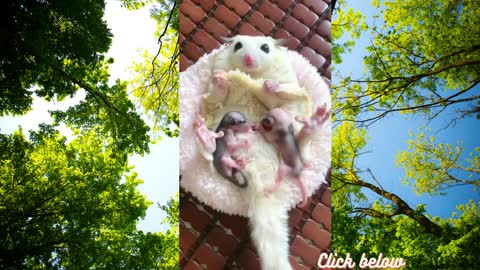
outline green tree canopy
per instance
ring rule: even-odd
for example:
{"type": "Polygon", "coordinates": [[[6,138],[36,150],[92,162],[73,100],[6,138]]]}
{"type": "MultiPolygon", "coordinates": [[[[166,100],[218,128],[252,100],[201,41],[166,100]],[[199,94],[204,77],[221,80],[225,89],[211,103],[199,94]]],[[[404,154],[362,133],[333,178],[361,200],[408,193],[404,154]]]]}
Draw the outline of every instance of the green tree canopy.
{"type": "Polygon", "coordinates": [[[345,120],[368,124],[381,118],[392,112],[412,113],[419,112],[433,118],[451,106],[459,108],[457,116],[452,119],[479,114],[479,97],[476,86],[480,83],[480,20],[479,16],[480,8],[476,0],[459,1],[439,0],[417,1],[383,1],[377,0],[372,2],[378,11],[376,17],[384,23],[380,27],[373,25],[367,27],[373,37],[372,43],[367,49],[369,53],[365,59],[365,78],[354,79],[346,76],[338,86],[346,90],[339,97],[344,105],[338,107],[337,112],[345,112],[345,120]],[[374,112],[362,117],[349,116],[350,112],[368,112],[374,112]]]}
{"type": "Polygon", "coordinates": [[[158,50],[154,53],[146,51],[144,52],[142,61],[134,63],[133,69],[136,75],[131,85],[132,91],[135,98],[142,106],[146,115],[153,121],[153,130],[158,137],[160,132],[162,132],[171,137],[178,137],[179,133],[179,108],[178,104],[179,100],[178,89],[179,85],[178,80],[180,47],[178,41],[178,29],[179,25],[178,16],[178,12],[180,4],[178,0],[159,0],[153,1],[122,0],[127,7],[134,9],[141,7],[148,3],[155,3],[151,9],[151,16],[157,23],[157,29],[155,36],[158,41],[158,50]]]}
{"type": "Polygon", "coordinates": [[[30,141],[26,140],[19,129],[14,135],[0,135],[1,159],[0,211],[2,232],[0,264],[2,268],[8,266],[22,266],[32,267],[39,264],[49,268],[55,264],[68,265],[91,265],[90,261],[95,259],[88,250],[100,252],[105,241],[116,240],[114,236],[129,235],[136,231],[136,219],[144,216],[149,203],[135,188],[140,182],[135,173],[131,173],[125,161],[116,157],[113,148],[108,146],[93,132],[83,134],[69,143],[50,126],[44,125],[39,132],[32,132],[30,141]]]}
{"type": "MultiPolygon", "coordinates": [[[[145,211],[151,203],[135,188],[142,182],[130,168],[125,161],[114,154],[114,149],[106,145],[94,132],[86,133],[69,142],[50,126],[44,124],[39,132],[31,132],[30,140],[26,140],[20,130],[12,135],[0,135],[0,148],[4,150],[0,154],[0,227],[3,232],[0,237],[0,268],[59,269],[174,269],[177,256],[178,241],[177,224],[171,221],[172,231],[165,233],[144,233],[136,230],[136,220],[145,216],[145,211]]],[[[175,203],[173,199],[165,209],[173,221],[178,214],[178,197],[175,203]]]]}
{"type": "MultiPolygon", "coordinates": [[[[387,257],[403,257],[407,262],[407,269],[474,269],[479,262],[480,221],[479,198],[466,198],[449,218],[432,217],[425,209],[425,203],[414,206],[394,190],[385,189],[381,184],[397,180],[380,178],[363,163],[358,162],[361,156],[368,153],[366,148],[370,126],[385,121],[384,117],[395,112],[426,117],[426,122],[441,116],[449,122],[443,132],[449,132],[450,124],[462,118],[478,115],[480,67],[480,22],[478,1],[444,1],[440,0],[420,1],[373,1],[377,13],[368,24],[365,16],[345,7],[345,2],[341,1],[332,27],[338,26],[332,33],[335,42],[340,45],[338,50],[333,52],[333,60],[339,63],[348,59],[341,59],[355,44],[360,34],[368,34],[372,37],[363,65],[363,77],[343,76],[333,88],[334,124],[332,154],[333,221],[333,250],[339,254],[351,253],[355,261],[359,261],[362,253],[375,258],[381,252],[387,257]],[[346,35],[350,37],[347,41],[338,41],[346,35]],[[369,24],[377,22],[381,26],[369,24]]],[[[461,142],[438,143],[435,136],[428,136],[428,127],[426,132],[420,132],[407,142],[408,148],[398,153],[396,159],[391,162],[405,169],[404,184],[411,185],[413,192],[435,196],[454,191],[455,186],[464,185],[478,192],[478,149],[464,149],[461,142]]]]}
{"type": "MultiPolygon", "coordinates": [[[[77,104],[63,111],[50,111],[54,121],[51,125],[41,124],[39,132],[31,131],[27,140],[21,129],[12,134],[0,134],[0,263],[1,269],[178,269],[178,232],[175,227],[164,233],[145,233],[136,229],[137,223],[144,215],[150,203],[136,188],[142,182],[128,163],[128,156],[134,153],[142,154],[149,151],[149,128],[137,113],[134,104],[129,98],[127,90],[130,84],[124,81],[110,82],[109,66],[114,59],[106,59],[104,55],[110,47],[112,36],[103,18],[105,1],[4,1],[0,6],[3,12],[0,29],[3,37],[0,42],[0,116],[25,114],[31,109],[33,99],[37,97],[58,102],[83,90],[86,96],[77,104]],[[73,131],[73,138],[69,141],[57,131],[59,124],[64,124],[73,131]]],[[[163,208],[169,216],[167,223],[171,226],[179,226],[174,222],[179,198],[174,198],[163,208]]]]}
{"type": "Polygon", "coordinates": [[[397,155],[396,162],[397,166],[405,167],[405,175],[404,184],[411,184],[417,194],[428,193],[434,195],[438,194],[449,188],[464,185],[469,185],[473,186],[476,192],[480,186],[480,160],[479,158],[480,148],[476,147],[473,152],[469,152],[469,157],[464,159],[462,156],[464,149],[461,144],[456,146],[449,144],[437,143],[434,136],[428,136],[423,132],[416,136],[416,140],[408,140],[408,151],[402,151],[397,155]]]}
{"type": "Polygon", "coordinates": [[[34,95],[51,101],[54,97],[58,102],[69,96],[73,96],[80,88],[86,92],[86,100],[64,112],[55,112],[53,115],[57,121],[64,121],[68,126],[88,130],[94,129],[99,133],[113,138],[120,151],[143,153],[148,151],[148,128],[135,111],[135,107],[126,94],[126,85],[118,80],[112,87],[108,82],[109,75],[108,66],[114,59],[105,59],[104,55],[110,46],[112,36],[103,18],[105,5],[104,1],[88,2],[77,0],[68,2],[60,1],[3,1],[1,9],[7,11],[2,18],[2,38],[0,51],[0,115],[25,113],[30,110],[34,95]]]}
{"type": "Polygon", "coordinates": [[[0,42],[0,83],[1,87],[0,104],[0,115],[11,114],[22,114],[29,110],[32,103],[33,94],[49,99],[56,97],[60,100],[75,93],[80,85],[69,79],[64,75],[72,76],[81,81],[85,81],[89,73],[84,71],[86,67],[94,66],[104,61],[104,56],[110,45],[112,36],[103,18],[105,5],[103,1],[39,1],[21,0],[19,1],[2,1],[0,8],[2,9],[1,24],[2,38],[0,42]]]}

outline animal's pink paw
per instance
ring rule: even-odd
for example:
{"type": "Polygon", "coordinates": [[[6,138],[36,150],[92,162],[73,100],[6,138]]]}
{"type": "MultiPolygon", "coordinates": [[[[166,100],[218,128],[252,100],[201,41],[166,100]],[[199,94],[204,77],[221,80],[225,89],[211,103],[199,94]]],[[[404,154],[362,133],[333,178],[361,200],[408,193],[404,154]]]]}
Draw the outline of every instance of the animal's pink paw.
{"type": "Polygon", "coordinates": [[[235,161],[242,170],[245,169],[246,165],[246,164],[245,160],[238,158],[234,158],[235,161]]]}
{"type": "Polygon", "coordinates": [[[264,88],[267,92],[274,93],[278,92],[279,84],[277,81],[273,80],[265,80],[264,83],[264,88]]]}
{"type": "Polygon", "coordinates": [[[234,143],[230,143],[228,146],[231,152],[235,152],[240,149],[243,148],[249,148],[250,146],[250,142],[247,140],[240,140],[234,143]]]}
{"type": "Polygon", "coordinates": [[[312,126],[313,125],[321,125],[328,120],[328,119],[330,115],[330,111],[326,109],[326,104],[322,105],[323,106],[318,107],[314,114],[311,117],[312,126]]]}
{"type": "Polygon", "coordinates": [[[198,113],[197,112],[194,123],[193,124],[194,128],[197,129],[200,127],[205,125],[205,119],[198,113]]]}
{"type": "Polygon", "coordinates": [[[307,129],[312,130],[320,126],[328,120],[331,112],[326,109],[326,105],[325,104],[322,106],[317,108],[313,115],[309,118],[306,119],[301,117],[295,117],[295,120],[303,124],[303,129],[307,129]]]}
{"type": "Polygon", "coordinates": [[[312,164],[308,162],[304,162],[303,165],[303,169],[308,170],[313,169],[312,164]]]}
{"type": "Polygon", "coordinates": [[[213,78],[214,82],[220,90],[225,90],[226,86],[226,82],[225,71],[221,70],[215,70],[214,73],[213,78]]]}
{"type": "Polygon", "coordinates": [[[278,181],[273,184],[275,185],[273,185],[267,189],[267,194],[269,194],[274,192],[280,187],[280,183],[282,182],[278,182],[278,181]]]}
{"type": "Polygon", "coordinates": [[[309,121],[310,120],[299,116],[297,116],[296,115],[295,120],[298,122],[302,123],[304,128],[307,128],[311,126],[311,122],[309,121]]]}
{"type": "Polygon", "coordinates": [[[197,114],[196,118],[194,123],[195,135],[200,143],[206,151],[211,153],[215,150],[216,146],[215,139],[224,136],[223,130],[217,133],[210,130],[206,127],[204,122],[204,118],[197,114]]]}
{"type": "Polygon", "coordinates": [[[307,204],[308,201],[305,197],[302,202],[300,202],[297,206],[300,208],[304,208],[307,204]]]}

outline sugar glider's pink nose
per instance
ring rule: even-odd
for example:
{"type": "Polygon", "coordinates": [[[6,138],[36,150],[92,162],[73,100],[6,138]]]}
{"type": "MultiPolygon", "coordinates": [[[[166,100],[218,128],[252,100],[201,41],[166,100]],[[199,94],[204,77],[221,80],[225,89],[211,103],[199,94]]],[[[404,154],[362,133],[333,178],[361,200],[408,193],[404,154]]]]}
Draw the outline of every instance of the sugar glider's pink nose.
{"type": "Polygon", "coordinates": [[[244,62],[245,66],[250,67],[256,66],[254,65],[256,64],[254,59],[250,54],[246,54],[244,58],[244,62]]]}

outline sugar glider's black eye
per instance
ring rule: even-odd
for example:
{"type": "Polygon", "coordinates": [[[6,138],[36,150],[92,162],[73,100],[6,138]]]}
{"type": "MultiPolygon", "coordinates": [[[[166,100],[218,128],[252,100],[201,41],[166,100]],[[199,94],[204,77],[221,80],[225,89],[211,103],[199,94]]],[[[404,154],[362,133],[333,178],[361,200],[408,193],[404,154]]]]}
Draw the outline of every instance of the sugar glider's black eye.
{"type": "Polygon", "coordinates": [[[266,53],[269,53],[269,46],[266,44],[264,44],[259,48],[266,53]]]}
{"type": "Polygon", "coordinates": [[[242,46],[243,46],[241,42],[238,42],[235,44],[234,51],[235,52],[242,48],[242,46]]]}
{"type": "Polygon", "coordinates": [[[270,116],[266,116],[266,117],[262,119],[261,124],[263,128],[267,131],[273,130],[272,129],[275,122],[275,120],[274,118],[270,116]]]}

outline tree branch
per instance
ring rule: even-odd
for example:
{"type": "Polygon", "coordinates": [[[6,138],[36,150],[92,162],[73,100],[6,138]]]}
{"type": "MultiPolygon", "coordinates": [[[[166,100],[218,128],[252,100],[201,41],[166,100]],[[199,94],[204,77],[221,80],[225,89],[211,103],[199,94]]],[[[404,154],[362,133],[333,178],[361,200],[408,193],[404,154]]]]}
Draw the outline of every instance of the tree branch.
{"type": "Polygon", "coordinates": [[[434,235],[438,237],[442,235],[443,231],[441,227],[433,222],[424,215],[416,212],[402,199],[397,195],[393,193],[384,190],[370,183],[364,181],[359,178],[356,173],[351,170],[343,168],[346,172],[354,181],[350,183],[350,184],[367,188],[379,195],[393,202],[398,208],[399,214],[403,214],[418,222],[425,230],[425,232],[434,235]]]}

